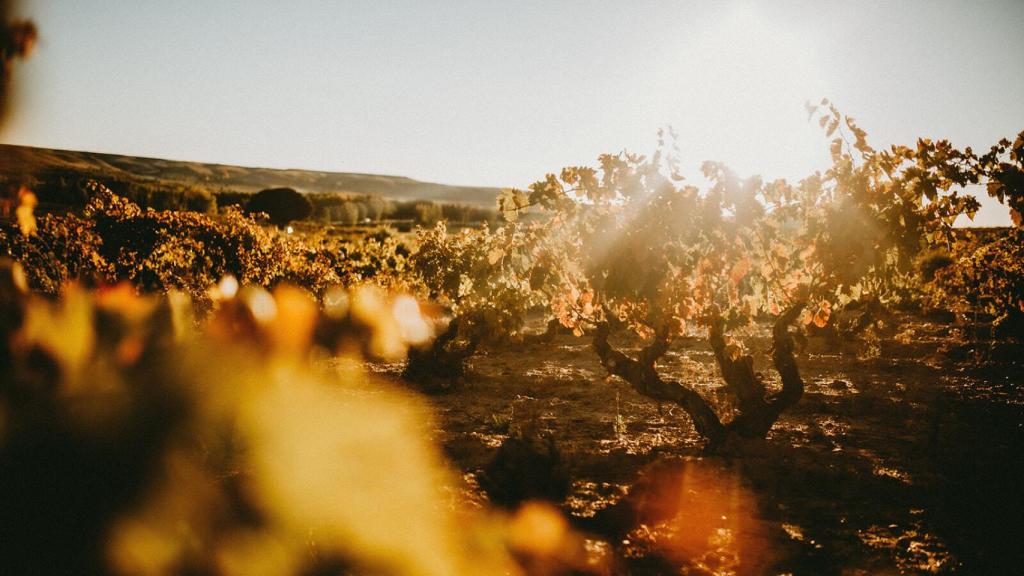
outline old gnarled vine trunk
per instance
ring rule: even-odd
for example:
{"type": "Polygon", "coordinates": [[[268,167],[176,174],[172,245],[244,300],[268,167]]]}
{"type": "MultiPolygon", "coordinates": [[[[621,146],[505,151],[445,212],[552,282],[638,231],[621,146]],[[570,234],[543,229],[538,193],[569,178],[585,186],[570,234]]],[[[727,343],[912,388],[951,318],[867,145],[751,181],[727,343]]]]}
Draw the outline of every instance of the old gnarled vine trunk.
{"type": "Polygon", "coordinates": [[[411,348],[408,353],[408,361],[402,377],[407,380],[420,383],[439,382],[440,388],[445,389],[465,374],[465,360],[474,354],[479,345],[479,338],[473,336],[463,343],[458,340],[460,326],[466,321],[462,318],[454,318],[449,323],[445,330],[434,339],[428,346],[421,348],[411,348]]]}
{"type": "Polygon", "coordinates": [[[606,322],[599,325],[594,336],[593,345],[603,366],[612,374],[623,378],[638,392],[656,400],[675,403],[683,408],[692,420],[697,431],[713,445],[720,444],[733,435],[745,438],[764,438],[782,412],[796,404],[803,394],[804,386],[795,360],[793,338],[788,329],[805,306],[797,302],[776,319],[772,332],[773,339],[772,360],[782,380],[781,390],[769,394],[759,376],[753,369],[753,358],[749,355],[733,355],[728,348],[724,332],[724,322],[719,316],[710,320],[709,340],[727,387],[737,400],[739,414],[728,422],[723,422],[704,397],[683,383],[663,379],[657,370],[657,362],[667,351],[671,341],[666,330],[659,330],[651,344],[641,350],[637,358],[633,358],[614,348],[609,341],[610,327],[606,322]]]}

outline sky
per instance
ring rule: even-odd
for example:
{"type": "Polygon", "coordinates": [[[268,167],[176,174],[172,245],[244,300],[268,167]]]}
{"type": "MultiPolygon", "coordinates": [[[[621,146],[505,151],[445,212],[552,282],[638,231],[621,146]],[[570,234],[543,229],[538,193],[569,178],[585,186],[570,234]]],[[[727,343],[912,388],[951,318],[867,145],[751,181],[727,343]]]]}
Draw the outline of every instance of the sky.
{"type": "MultiPolygon", "coordinates": [[[[867,131],[872,145],[911,144],[919,137],[944,138],[979,151],[1024,129],[1024,1],[687,2],[683,1],[349,1],[78,0],[23,0],[15,13],[33,18],[41,38],[30,60],[16,64],[9,119],[0,131],[4,143],[254,166],[391,174],[450,184],[522,187],[565,165],[593,164],[601,152],[652,152],[661,126],[676,129],[684,173],[695,175],[704,160],[723,161],[742,174],[796,180],[828,165],[828,142],[816,124],[808,121],[803,102],[828,97],[867,131]]],[[[1005,208],[986,199],[976,222],[989,225],[1009,223],[1005,208]]]]}

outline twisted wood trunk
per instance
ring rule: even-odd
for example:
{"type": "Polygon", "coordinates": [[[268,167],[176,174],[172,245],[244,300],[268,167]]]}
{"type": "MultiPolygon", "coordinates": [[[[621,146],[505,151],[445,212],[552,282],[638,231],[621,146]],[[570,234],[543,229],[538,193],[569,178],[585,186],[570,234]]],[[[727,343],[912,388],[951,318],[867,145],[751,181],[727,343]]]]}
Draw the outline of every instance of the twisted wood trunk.
{"type": "Polygon", "coordinates": [[[772,360],[781,378],[782,389],[768,396],[759,375],[754,372],[752,356],[745,354],[733,357],[729,354],[724,336],[724,321],[720,318],[713,318],[709,331],[709,340],[726,383],[738,399],[739,413],[727,426],[729,431],[746,438],[764,438],[783,411],[796,404],[803,395],[804,387],[795,359],[793,339],[788,329],[804,307],[802,303],[792,306],[776,319],[772,332],[773,339],[772,360]]]}
{"type": "Polygon", "coordinates": [[[593,346],[598,355],[603,366],[612,374],[620,377],[641,394],[660,401],[672,402],[682,407],[691,418],[698,433],[714,443],[724,440],[725,430],[719,418],[700,394],[681,383],[665,381],[657,374],[656,361],[667,349],[669,343],[668,339],[659,334],[651,345],[641,351],[639,360],[631,358],[613,347],[608,340],[611,327],[606,323],[601,323],[595,332],[593,346]]]}
{"type": "Polygon", "coordinates": [[[607,323],[600,324],[594,334],[593,346],[602,364],[610,373],[623,379],[642,395],[658,400],[677,404],[689,415],[697,431],[713,446],[724,442],[729,436],[736,435],[746,438],[764,438],[781,413],[797,403],[803,394],[804,386],[795,360],[793,339],[788,329],[805,305],[801,301],[787,309],[776,321],[772,329],[773,340],[772,359],[782,381],[782,389],[769,395],[758,374],[753,371],[753,358],[749,355],[731,356],[725,340],[723,320],[717,316],[710,321],[709,340],[727,387],[738,400],[739,414],[729,422],[723,422],[703,396],[681,382],[664,380],[658,373],[656,363],[668,349],[671,342],[666,326],[658,331],[652,343],[640,351],[638,358],[632,358],[614,347],[609,343],[610,327],[607,323]]]}
{"type": "Polygon", "coordinates": [[[445,383],[441,388],[446,388],[465,374],[465,360],[474,354],[479,345],[479,339],[474,337],[463,343],[457,342],[460,326],[465,320],[461,318],[453,318],[445,329],[429,346],[422,348],[410,348],[408,355],[408,362],[403,373],[403,378],[410,381],[422,383],[430,381],[441,381],[445,383]]]}

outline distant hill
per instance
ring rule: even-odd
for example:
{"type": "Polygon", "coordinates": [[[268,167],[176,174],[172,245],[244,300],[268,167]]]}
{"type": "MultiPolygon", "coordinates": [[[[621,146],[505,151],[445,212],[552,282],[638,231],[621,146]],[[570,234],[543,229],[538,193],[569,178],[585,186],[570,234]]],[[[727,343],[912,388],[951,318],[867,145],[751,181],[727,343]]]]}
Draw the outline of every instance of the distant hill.
{"type": "Polygon", "coordinates": [[[70,151],[0,144],[0,178],[10,181],[23,182],[39,175],[57,170],[85,175],[165,181],[201,187],[213,191],[255,192],[269,187],[290,187],[305,193],[339,192],[357,194],[372,194],[395,200],[428,200],[445,203],[461,203],[493,208],[499,190],[495,188],[444,185],[417,181],[406,177],[368,174],[324,172],[310,170],[254,168],[217,164],[178,161],[79,151],[70,151]]]}

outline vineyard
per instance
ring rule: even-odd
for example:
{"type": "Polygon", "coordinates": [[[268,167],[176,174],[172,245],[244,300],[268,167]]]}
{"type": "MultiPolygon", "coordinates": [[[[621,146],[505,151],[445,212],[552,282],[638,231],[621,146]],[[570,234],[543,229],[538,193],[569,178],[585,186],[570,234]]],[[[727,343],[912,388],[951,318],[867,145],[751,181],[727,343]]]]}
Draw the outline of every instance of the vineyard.
{"type": "Polygon", "coordinates": [[[500,218],[422,212],[412,233],[377,225],[346,236],[290,221],[316,216],[378,221],[386,208],[377,200],[321,199],[293,214],[239,203],[160,206],[134,188],[89,179],[66,210],[43,210],[31,185],[12,187],[0,236],[0,331],[0,574],[786,574],[1009,573],[1019,570],[1024,398],[1019,387],[1024,329],[1024,132],[981,153],[940,140],[876,148],[854,120],[826,100],[807,107],[831,152],[831,165],[797,182],[740,177],[723,164],[704,163],[699,186],[682,174],[667,132],[654,155],[612,154],[547,175],[526,190],[504,189],[496,199],[500,218]],[[1004,204],[1017,227],[993,230],[953,226],[979,210],[978,193],[1004,204]]]}

